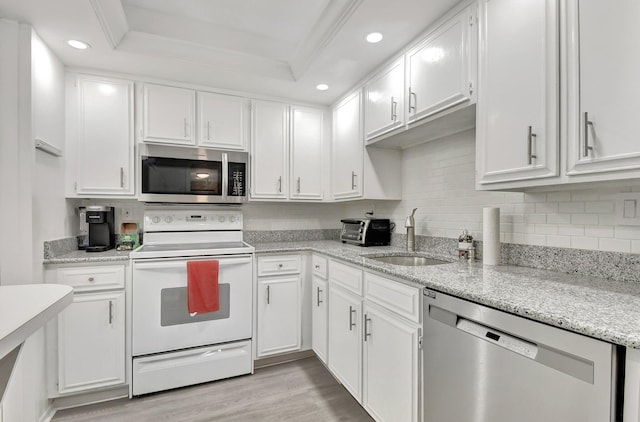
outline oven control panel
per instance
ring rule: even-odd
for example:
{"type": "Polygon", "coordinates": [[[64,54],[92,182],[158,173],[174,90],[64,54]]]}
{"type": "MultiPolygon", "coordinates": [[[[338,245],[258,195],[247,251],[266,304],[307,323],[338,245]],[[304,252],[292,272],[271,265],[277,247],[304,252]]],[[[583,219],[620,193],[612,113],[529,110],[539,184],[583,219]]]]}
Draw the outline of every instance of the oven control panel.
{"type": "Polygon", "coordinates": [[[228,230],[242,230],[243,226],[242,211],[230,210],[149,210],[144,212],[144,232],[150,232],[173,231],[195,231],[228,230]]]}

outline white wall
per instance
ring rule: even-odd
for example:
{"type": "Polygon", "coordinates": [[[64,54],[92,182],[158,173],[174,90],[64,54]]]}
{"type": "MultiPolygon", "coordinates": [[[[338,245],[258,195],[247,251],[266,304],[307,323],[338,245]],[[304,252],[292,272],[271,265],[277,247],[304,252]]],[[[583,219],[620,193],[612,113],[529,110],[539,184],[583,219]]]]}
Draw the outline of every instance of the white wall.
{"type": "MultiPolygon", "coordinates": [[[[42,283],[42,241],[52,238],[64,237],[70,234],[63,185],[63,161],[34,150],[34,136],[60,146],[64,145],[64,67],[29,26],[6,20],[0,20],[0,150],[0,230],[3,234],[3,240],[0,244],[0,284],[42,283]]],[[[2,404],[3,421],[38,421],[48,407],[46,386],[44,330],[40,330],[28,339],[22,350],[2,404]]]]}
{"type": "Polygon", "coordinates": [[[347,209],[350,214],[356,215],[368,208],[375,208],[378,216],[388,216],[398,224],[398,233],[405,233],[404,221],[414,207],[418,208],[416,215],[416,234],[455,238],[466,228],[478,240],[482,240],[482,207],[496,206],[501,208],[501,238],[503,242],[608,251],[640,253],[640,227],[619,226],[615,225],[615,194],[619,192],[640,191],[640,181],[621,182],[605,188],[579,187],[569,190],[529,193],[507,192],[481,192],[475,190],[475,132],[472,130],[408,149],[403,152],[403,200],[395,203],[378,201],[350,204],[347,209]]]}
{"type": "Polygon", "coordinates": [[[30,45],[28,29],[20,26],[17,22],[0,19],[0,195],[0,231],[4,240],[0,243],[0,284],[20,284],[30,282],[32,277],[31,180],[31,165],[33,161],[33,149],[28,144],[30,137],[30,45]]]}
{"type": "MultiPolygon", "coordinates": [[[[67,204],[64,198],[64,157],[56,157],[41,151],[35,151],[32,186],[33,282],[43,282],[43,241],[72,235],[70,221],[73,214],[67,208],[67,204]]],[[[33,30],[32,35],[32,138],[40,138],[61,149],[64,147],[65,127],[65,70],[64,66],[33,30]]],[[[43,329],[30,338],[23,353],[22,373],[24,378],[23,403],[22,414],[23,420],[38,420],[48,407],[46,376],[46,344],[43,329]]]]}

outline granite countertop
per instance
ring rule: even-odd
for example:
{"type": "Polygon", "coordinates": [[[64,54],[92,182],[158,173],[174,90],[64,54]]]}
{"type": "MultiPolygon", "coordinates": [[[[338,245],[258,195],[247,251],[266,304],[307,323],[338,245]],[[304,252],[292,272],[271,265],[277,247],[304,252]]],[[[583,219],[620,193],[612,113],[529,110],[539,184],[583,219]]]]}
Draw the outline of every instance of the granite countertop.
{"type": "Polygon", "coordinates": [[[59,264],[82,263],[94,263],[118,261],[128,261],[130,251],[117,251],[115,248],[104,252],[87,252],[84,250],[77,250],[57,256],[43,259],[43,264],[59,264]]]}
{"type": "MultiPolygon", "coordinates": [[[[620,345],[640,349],[640,284],[607,280],[593,277],[515,266],[484,267],[481,263],[472,263],[456,261],[445,264],[419,267],[410,267],[387,264],[367,258],[366,256],[405,254],[403,249],[391,246],[365,248],[343,244],[335,241],[308,241],[300,242],[254,243],[256,253],[311,251],[392,276],[405,281],[538,321],[620,345]]],[[[415,255],[436,258],[451,261],[453,258],[417,251],[415,255]]]]}

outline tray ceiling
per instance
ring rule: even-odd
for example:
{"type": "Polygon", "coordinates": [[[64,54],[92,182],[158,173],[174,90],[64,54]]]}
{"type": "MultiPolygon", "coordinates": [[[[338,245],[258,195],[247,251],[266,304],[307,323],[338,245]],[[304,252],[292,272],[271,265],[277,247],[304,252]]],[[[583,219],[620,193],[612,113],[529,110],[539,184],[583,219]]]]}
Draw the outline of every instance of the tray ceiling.
{"type": "Polygon", "coordinates": [[[331,104],[364,77],[414,38],[439,16],[456,4],[456,0],[133,0],[0,0],[0,16],[31,24],[41,37],[66,65],[71,67],[95,69],[210,86],[235,91],[254,93],[319,104],[331,104]],[[81,52],[70,49],[64,42],[69,39],[81,39],[91,44],[91,50],[81,52]],[[375,45],[366,43],[364,36],[373,31],[384,33],[383,41],[375,45]],[[331,89],[321,92],[314,88],[319,83],[328,83],[331,89]]]}

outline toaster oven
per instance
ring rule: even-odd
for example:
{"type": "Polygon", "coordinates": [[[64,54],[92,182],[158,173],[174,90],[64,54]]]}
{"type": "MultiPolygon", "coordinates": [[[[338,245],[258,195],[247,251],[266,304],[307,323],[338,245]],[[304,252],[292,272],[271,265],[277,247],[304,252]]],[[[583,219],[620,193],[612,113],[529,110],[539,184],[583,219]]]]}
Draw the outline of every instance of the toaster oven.
{"type": "Polygon", "coordinates": [[[348,243],[363,246],[379,246],[388,245],[390,241],[391,224],[389,219],[365,218],[356,218],[352,219],[345,219],[341,220],[342,224],[342,228],[340,234],[340,240],[344,243],[348,243]]]}

